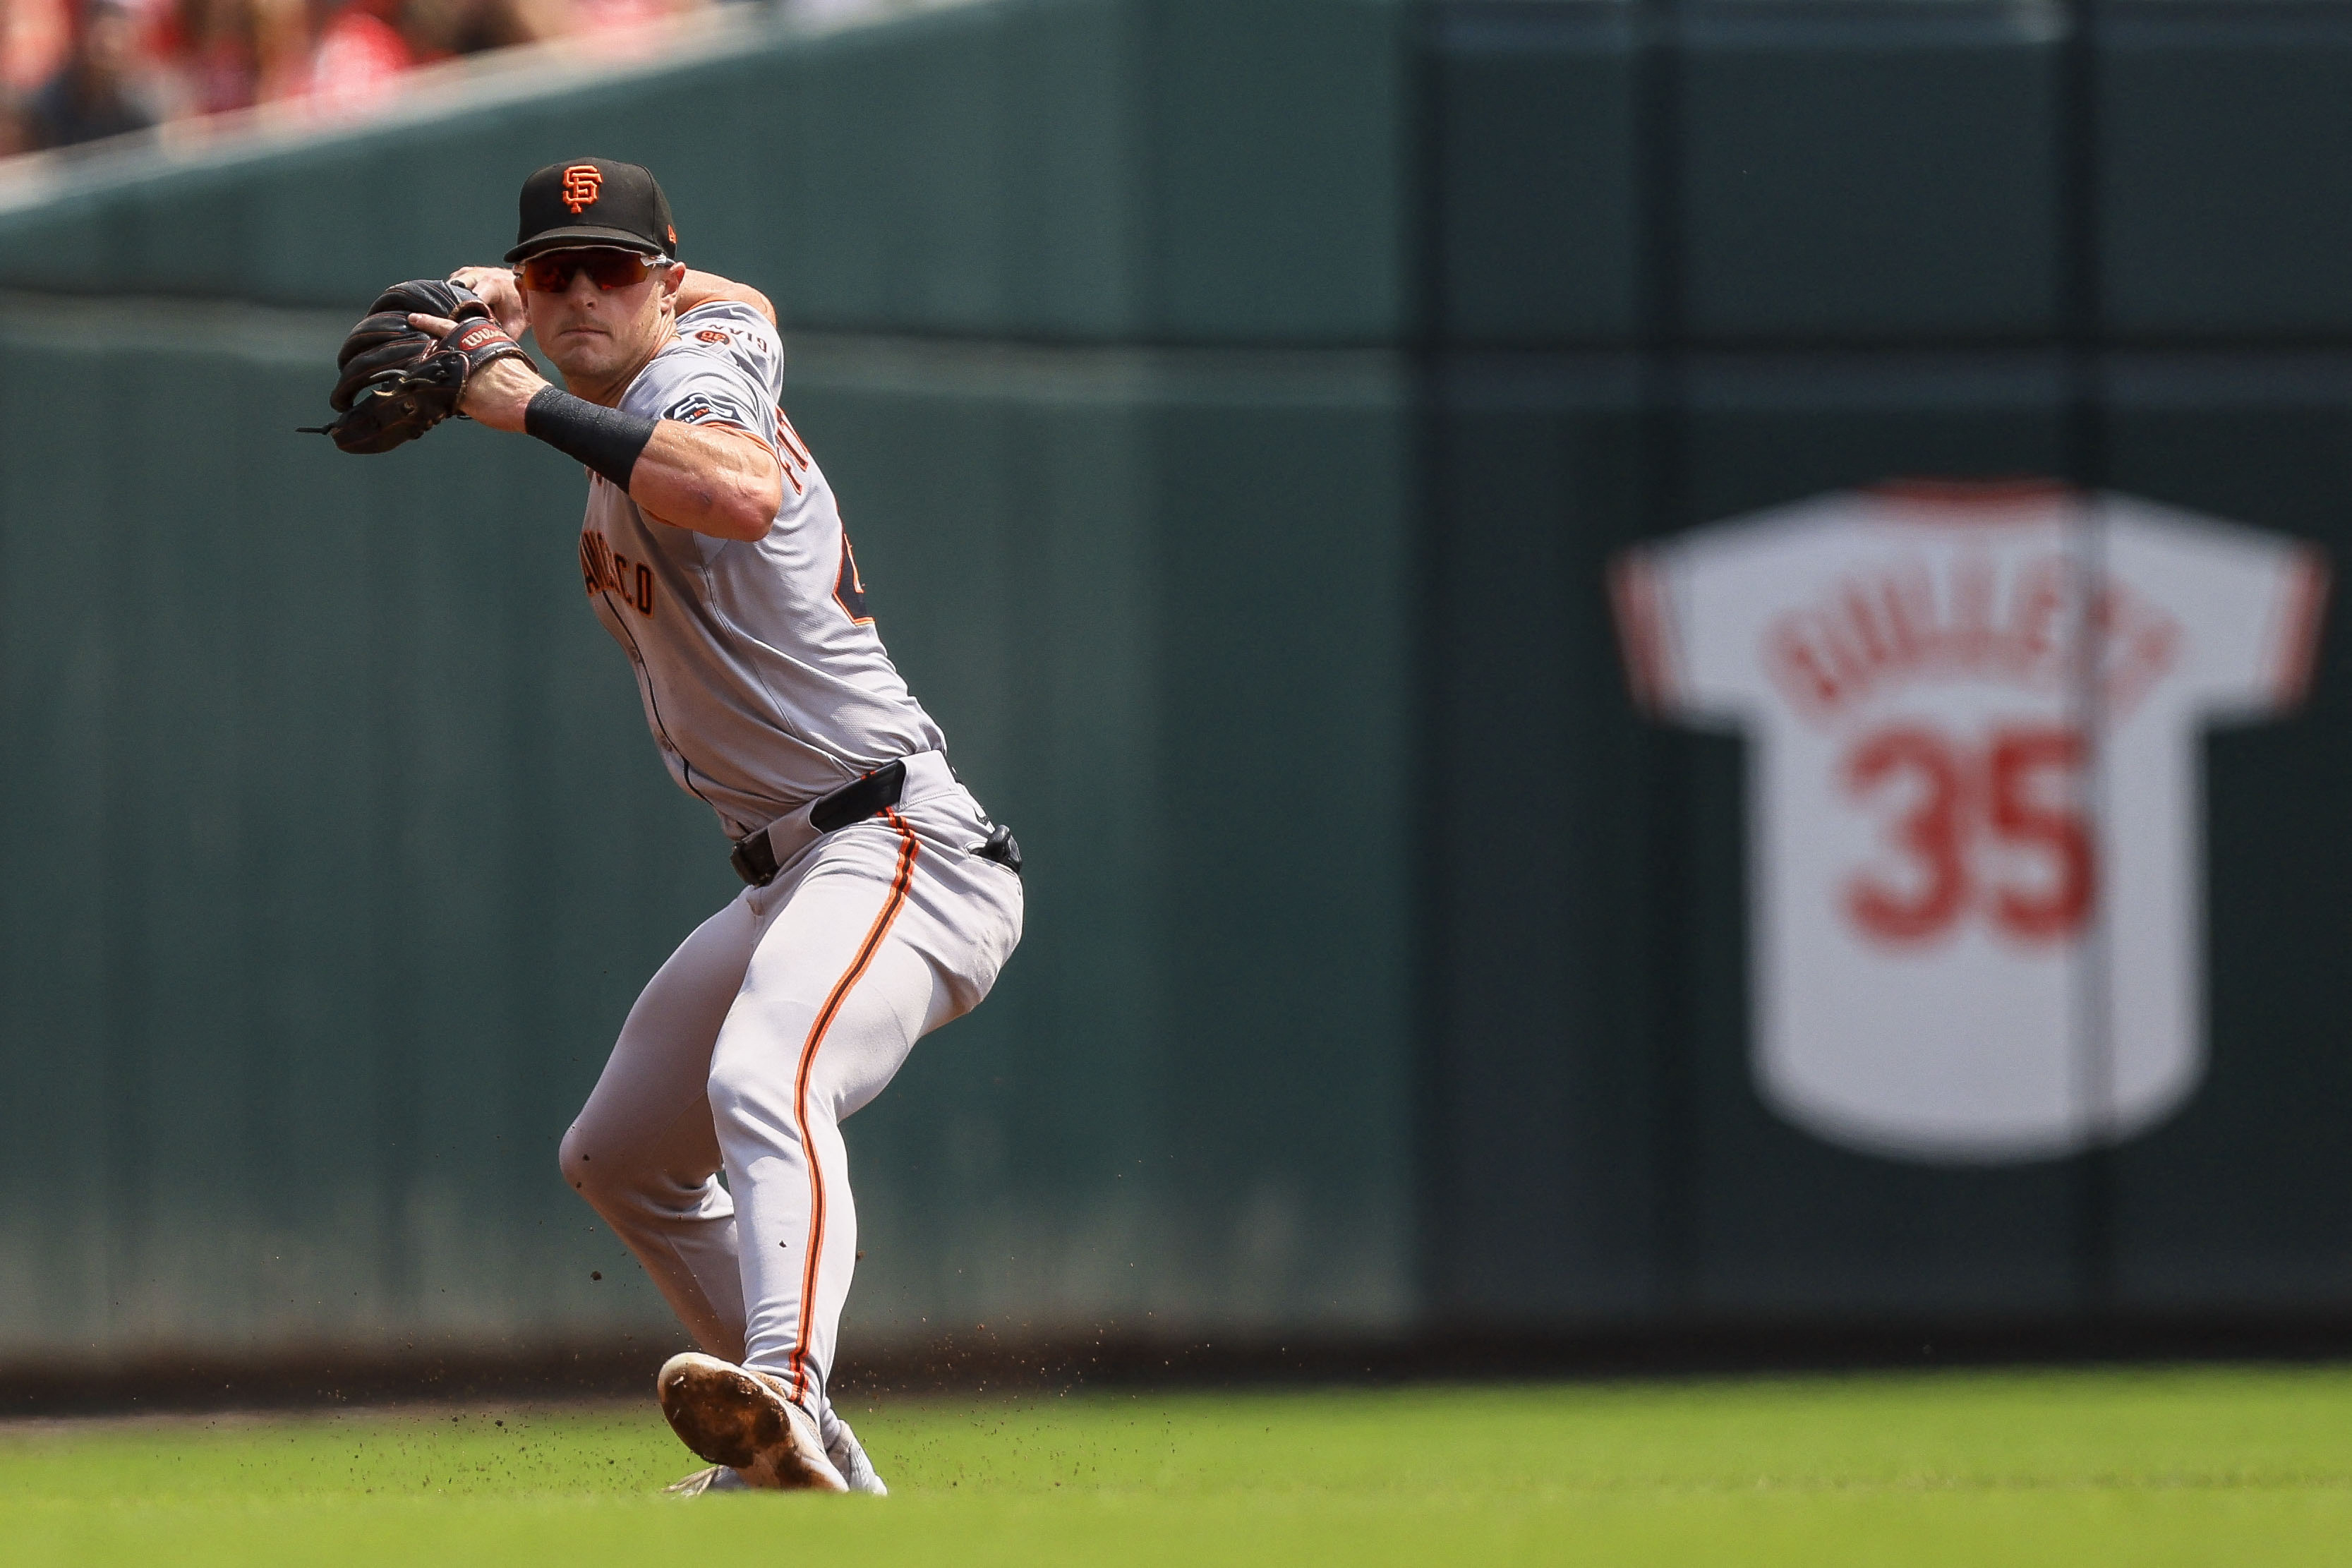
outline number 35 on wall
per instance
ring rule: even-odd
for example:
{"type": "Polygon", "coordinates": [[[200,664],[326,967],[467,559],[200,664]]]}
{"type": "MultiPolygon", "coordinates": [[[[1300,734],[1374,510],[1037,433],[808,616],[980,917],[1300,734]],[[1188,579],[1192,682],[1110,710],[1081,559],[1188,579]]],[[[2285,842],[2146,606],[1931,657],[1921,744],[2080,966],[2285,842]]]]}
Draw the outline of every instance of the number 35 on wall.
{"type": "Polygon", "coordinates": [[[2096,850],[2082,808],[2082,782],[2087,750],[2079,729],[2036,725],[1995,728],[1980,744],[1960,740],[1923,725],[1905,723],[1861,737],[1839,764],[1843,789],[1861,810],[1885,816],[1886,845],[1903,866],[1858,868],[1842,886],[1843,911],[1868,938],[1894,945],[1929,944],[1974,917],[2013,942],[2045,944],[2078,935],[2092,912],[2097,891],[2096,850]]]}

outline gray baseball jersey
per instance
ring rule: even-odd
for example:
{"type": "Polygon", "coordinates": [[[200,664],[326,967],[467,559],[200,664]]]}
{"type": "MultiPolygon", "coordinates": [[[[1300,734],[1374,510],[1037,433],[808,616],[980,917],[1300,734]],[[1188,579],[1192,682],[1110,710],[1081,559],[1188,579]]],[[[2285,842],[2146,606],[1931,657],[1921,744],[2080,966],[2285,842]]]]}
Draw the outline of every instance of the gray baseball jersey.
{"type": "Polygon", "coordinates": [[[740,837],[887,761],[944,746],[941,731],[911,695],[876,632],[841,518],[824,477],[779,407],[782,369],[781,338],[763,316],[750,305],[719,301],[682,313],[676,336],[635,379],[619,405],[626,413],[746,431],[772,450],[783,467],[782,504],[765,537],[750,542],[719,539],[650,519],[619,487],[593,475],[580,548],[584,582],[596,616],[629,656],[656,743],[677,783],[714,808],[730,837],[740,837]]]}

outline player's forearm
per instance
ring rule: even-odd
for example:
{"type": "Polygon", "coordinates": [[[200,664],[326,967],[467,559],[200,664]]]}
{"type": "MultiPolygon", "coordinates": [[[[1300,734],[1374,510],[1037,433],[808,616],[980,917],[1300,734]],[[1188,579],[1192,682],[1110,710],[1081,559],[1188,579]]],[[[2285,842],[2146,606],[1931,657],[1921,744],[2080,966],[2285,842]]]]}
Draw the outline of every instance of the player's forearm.
{"type": "Polygon", "coordinates": [[[672,420],[660,420],[631,472],[627,491],[642,510],[660,521],[720,538],[752,542],[765,536],[782,506],[782,475],[777,458],[755,438],[737,432],[705,428],[672,420]]]}
{"type": "Polygon", "coordinates": [[[675,302],[675,310],[678,315],[703,304],[724,300],[748,304],[758,310],[774,325],[778,322],[777,314],[771,301],[761,291],[713,274],[688,268],[675,302]]]}
{"type": "Polygon", "coordinates": [[[466,387],[464,412],[491,428],[528,434],[552,446],[626,490],[642,510],[663,522],[719,538],[750,541],[764,537],[782,506],[781,461],[760,438],[743,430],[701,426],[667,419],[653,420],[584,400],[547,383],[524,363],[506,359],[491,365],[466,387]]]}

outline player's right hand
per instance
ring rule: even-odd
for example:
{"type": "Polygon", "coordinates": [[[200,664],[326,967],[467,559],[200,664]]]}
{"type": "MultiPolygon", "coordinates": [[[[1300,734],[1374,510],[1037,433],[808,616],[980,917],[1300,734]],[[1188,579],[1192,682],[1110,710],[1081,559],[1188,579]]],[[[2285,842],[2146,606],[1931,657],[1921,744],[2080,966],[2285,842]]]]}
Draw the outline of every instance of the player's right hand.
{"type": "Polygon", "coordinates": [[[491,310],[494,318],[509,335],[520,342],[529,331],[527,312],[513,271],[505,266],[472,265],[462,267],[450,274],[447,281],[473,290],[491,310]]]}
{"type": "Polygon", "coordinates": [[[530,359],[509,338],[477,320],[474,333],[464,332],[457,321],[414,312],[407,318],[411,326],[439,341],[444,350],[456,350],[467,361],[454,407],[467,417],[488,427],[513,432],[525,430],[525,411],[532,396],[549,385],[530,359]]]}

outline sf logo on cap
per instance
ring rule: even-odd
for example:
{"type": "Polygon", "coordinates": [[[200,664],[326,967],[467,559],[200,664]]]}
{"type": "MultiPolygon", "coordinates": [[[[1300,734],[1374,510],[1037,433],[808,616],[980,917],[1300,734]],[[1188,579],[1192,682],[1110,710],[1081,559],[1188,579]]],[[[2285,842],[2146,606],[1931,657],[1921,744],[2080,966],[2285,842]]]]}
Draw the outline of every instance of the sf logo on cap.
{"type": "Polygon", "coordinates": [[[600,171],[592,163],[568,166],[563,172],[561,189],[562,197],[570,210],[576,215],[586,206],[597,201],[603,177],[600,171]]]}

